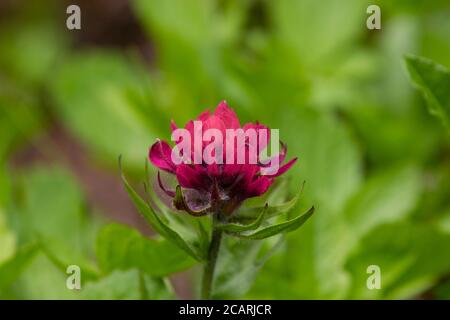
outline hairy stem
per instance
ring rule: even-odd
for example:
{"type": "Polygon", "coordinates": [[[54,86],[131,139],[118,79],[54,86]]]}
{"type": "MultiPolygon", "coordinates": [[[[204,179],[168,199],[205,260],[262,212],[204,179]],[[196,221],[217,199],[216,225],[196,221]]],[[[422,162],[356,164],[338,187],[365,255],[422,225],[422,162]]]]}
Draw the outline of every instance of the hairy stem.
{"type": "Polygon", "coordinates": [[[217,259],[220,247],[222,236],[222,231],[215,228],[215,223],[213,223],[211,241],[209,245],[207,259],[204,265],[203,274],[201,293],[201,299],[206,300],[211,298],[211,290],[214,278],[214,273],[217,259]]]}

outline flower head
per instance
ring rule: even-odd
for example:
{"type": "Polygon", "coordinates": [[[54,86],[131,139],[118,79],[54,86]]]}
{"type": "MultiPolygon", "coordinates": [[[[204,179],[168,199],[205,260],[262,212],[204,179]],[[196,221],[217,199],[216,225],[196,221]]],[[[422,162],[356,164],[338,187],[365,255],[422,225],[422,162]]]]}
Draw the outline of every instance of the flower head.
{"type": "Polygon", "coordinates": [[[182,130],[183,135],[175,135],[179,130],[175,123],[171,121],[172,137],[177,136],[174,140],[177,148],[172,148],[167,142],[159,140],[150,147],[149,158],[152,164],[164,171],[175,176],[178,182],[176,190],[169,190],[165,186],[158,171],[158,184],[162,191],[173,199],[173,204],[177,209],[186,211],[194,215],[201,215],[217,212],[221,212],[226,215],[230,215],[248,198],[259,196],[265,193],[277,177],[284,173],[296,162],[297,157],[280,166],[286,158],[287,146],[281,143],[281,151],[274,156],[264,159],[262,155],[270,142],[270,132],[268,128],[258,122],[241,125],[234,111],[223,101],[217,107],[214,113],[207,111],[200,114],[196,120],[189,121],[182,130]],[[183,150],[179,151],[181,145],[183,150]],[[270,165],[276,163],[275,167],[270,165]]]}

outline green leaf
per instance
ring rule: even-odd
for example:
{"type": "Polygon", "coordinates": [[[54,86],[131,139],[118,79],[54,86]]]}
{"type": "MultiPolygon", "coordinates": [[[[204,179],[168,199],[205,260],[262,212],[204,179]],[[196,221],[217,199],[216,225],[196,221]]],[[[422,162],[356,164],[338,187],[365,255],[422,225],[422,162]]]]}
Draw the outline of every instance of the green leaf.
{"type": "Polygon", "coordinates": [[[405,59],[410,78],[413,84],[423,95],[427,103],[430,113],[439,118],[444,124],[448,128],[450,117],[450,73],[448,69],[428,59],[421,57],[411,55],[407,55],[405,59]]]}
{"type": "Polygon", "coordinates": [[[243,295],[249,290],[255,279],[262,265],[258,257],[263,245],[261,241],[242,240],[225,236],[217,262],[212,295],[214,299],[231,299],[244,296],[243,295]]]}
{"type": "Polygon", "coordinates": [[[281,244],[283,244],[285,239],[281,237],[272,243],[270,240],[260,241],[245,240],[228,237],[225,237],[222,245],[216,268],[214,285],[213,290],[213,299],[232,299],[244,296],[252,286],[259,272],[266,262],[279,248],[281,244]]]}
{"type": "Polygon", "coordinates": [[[65,244],[60,242],[55,239],[39,237],[39,241],[42,251],[48,259],[61,273],[65,275],[68,265],[75,265],[79,266],[82,271],[84,280],[96,280],[99,276],[99,272],[97,266],[82,253],[69,247],[65,244]]]}
{"type": "Polygon", "coordinates": [[[102,271],[108,273],[116,269],[123,269],[123,270],[136,268],[151,276],[161,277],[184,270],[192,266],[196,262],[190,256],[173,244],[165,240],[156,240],[145,238],[137,231],[123,225],[111,224],[103,228],[100,233],[97,240],[97,256],[98,262],[102,271]]]}
{"type": "Polygon", "coordinates": [[[239,211],[237,219],[239,221],[243,221],[260,217],[261,211],[265,211],[265,217],[268,219],[287,212],[294,208],[298,201],[302,193],[303,186],[294,197],[290,200],[284,203],[275,205],[266,204],[265,206],[259,207],[249,208],[245,208],[239,211]]]}
{"type": "MultiPolygon", "coordinates": [[[[47,9],[43,16],[36,17],[36,10],[31,14],[34,16],[31,20],[30,14],[23,16],[21,20],[8,20],[10,23],[3,24],[0,34],[0,64],[2,69],[16,79],[27,84],[40,85],[45,81],[57,61],[66,53],[68,40],[58,22],[48,16],[57,10],[53,4],[48,3],[47,9]]],[[[33,6],[30,2],[30,8],[33,6]]]]}
{"type": "Polygon", "coordinates": [[[423,221],[419,222],[402,221],[391,224],[381,225],[359,241],[358,246],[352,253],[346,264],[346,268],[352,277],[352,285],[347,298],[378,299],[409,299],[429,288],[432,283],[446,274],[450,268],[450,252],[448,248],[450,244],[450,234],[442,232],[434,225],[423,221]],[[379,265],[381,272],[381,290],[368,290],[366,284],[368,276],[366,270],[369,265],[379,265]]]}
{"type": "Polygon", "coordinates": [[[0,260],[0,265],[4,261],[13,255],[16,247],[16,236],[8,227],[4,213],[0,203],[0,260]]]}
{"type": "Polygon", "coordinates": [[[383,172],[373,175],[365,184],[349,201],[344,210],[348,225],[351,229],[351,233],[358,237],[371,230],[381,224],[391,222],[400,221],[410,213],[416,204],[421,191],[420,180],[420,172],[416,167],[412,166],[400,167],[396,166],[388,170],[384,169],[383,172]]]}
{"type": "Polygon", "coordinates": [[[167,282],[161,279],[151,277],[135,269],[125,271],[116,271],[103,278],[96,282],[91,282],[81,289],[80,298],[92,300],[119,300],[154,299],[173,299],[174,296],[167,282]]]}
{"type": "Polygon", "coordinates": [[[36,243],[32,243],[24,246],[17,251],[16,254],[0,265],[0,291],[6,289],[18,279],[21,274],[27,267],[30,263],[38,251],[39,247],[36,243]]]}
{"type": "MultiPolygon", "coordinates": [[[[58,299],[74,299],[78,296],[76,290],[69,290],[66,285],[69,274],[64,271],[64,272],[43,252],[40,249],[31,262],[17,279],[11,289],[7,294],[12,298],[19,299],[32,300],[41,299],[45,300],[49,299],[53,300],[58,299]]],[[[86,275],[81,268],[81,286],[83,286],[88,277],[84,277],[86,275]]]]}
{"type": "Polygon", "coordinates": [[[150,143],[156,139],[157,124],[165,121],[155,121],[156,117],[161,117],[162,112],[154,112],[147,77],[144,67],[140,65],[136,66],[128,59],[118,53],[105,51],[95,51],[71,56],[55,73],[51,78],[51,94],[55,101],[55,108],[60,118],[68,128],[103,160],[110,162],[120,154],[126,156],[135,169],[140,168],[143,158],[150,143]]]}
{"type": "Polygon", "coordinates": [[[0,264],[6,260],[14,254],[16,247],[16,243],[17,239],[16,236],[10,228],[4,208],[6,208],[9,201],[11,187],[8,174],[6,172],[3,167],[3,165],[0,161],[0,264]]]}
{"type": "Polygon", "coordinates": [[[259,240],[267,238],[281,233],[285,233],[294,231],[304,224],[312,215],[314,212],[314,207],[311,207],[306,213],[295,218],[279,224],[270,226],[251,234],[245,235],[240,234],[236,236],[246,239],[255,240],[259,240]]]}
{"type": "Polygon", "coordinates": [[[23,296],[38,298],[40,289],[43,297],[56,297],[62,290],[66,290],[64,286],[58,287],[58,280],[66,276],[67,265],[79,265],[82,269],[86,280],[96,278],[98,273],[94,264],[90,259],[90,255],[93,251],[91,246],[93,241],[92,236],[96,231],[98,221],[86,214],[82,191],[76,180],[65,168],[57,167],[36,167],[23,173],[22,180],[22,202],[18,205],[17,224],[22,241],[38,240],[42,250],[38,261],[34,261],[31,267],[39,272],[51,268],[54,275],[48,277],[49,286],[45,287],[45,277],[40,278],[36,276],[36,283],[33,288],[33,275],[25,276],[23,282],[24,289],[23,296]],[[50,285],[51,281],[55,286],[50,285]]]}
{"type": "Polygon", "coordinates": [[[207,221],[208,225],[206,227],[202,220],[198,220],[197,223],[196,234],[198,238],[201,252],[207,252],[208,250],[210,239],[210,234],[209,230],[211,229],[212,221],[208,219],[207,221]]]}
{"type": "Polygon", "coordinates": [[[450,280],[448,280],[443,283],[438,285],[438,287],[434,290],[434,294],[437,299],[444,300],[450,300],[450,280]]]}
{"type": "Polygon", "coordinates": [[[149,205],[147,205],[143,199],[139,196],[129,184],[122,172],[122,180],[125,187],[132,200],[139,211],[144,217],[147,221],[157,232],[183,250],[196,260],[200,261],[203,259],[203,255],[197,250],[196,250],[190,245],[175,231],[162,221],[149,205]]]}
{"type": "Polygon", "coordinates": [[[266,205],[266,206],[262,208],[261,212],[257,219],[253,222],[249,224],[243,225],[230,223],[218,224],[214,227],[217,228],[217,229],[233,233],[238,233],[246,231],[254,230],[258,228],[264,220],[265,217],[268,210],[268,205],[266,205]]]}
{"type": "Polygon", "coordinates": [[[23,183],[23,202],[20,208],[20,222],[23,229],[23,237],[27,240],[32,239],[37,235],[57,241],[65,244],[73,250],[81,251],[83,238],[82,226],[84,225],[83,198],[82,192],[80,187],[71,174],[67,170],[60,167],[49,168],[37,167],[27,171],[21,176],[23,183]]]}
{"type": "Polygon", "coordinates": [[[0,159],[3,160],[11,151],[11,149],[24,140],[29,139],[42,127],[44,118],[42,110],[39,108],[38,99],[27,91],[11,86],[10,88],[9,85],[0,87],[0,135],[2,138],[0,141],[0,159]]]}
{"type": "Polygon", "coordinates": [[[306,186],[301,201],[291,213],[295,217],[310,204],[314,205],[317,211],[314,218],[302,227],[301,232],[290,233],[286,238],[286,242],[279,254],[273,257],[261,271],[249,297],[267,299],[309,298],[326,299],[343,297],[348,280],[341,264],[336,261],[342,260],[341,252],[348,249],[348,232],[343,210],[348,200],[360,187],[362,180],[362,160],[358,145],[343,121],[327,113],[322,113],[306,108],[300,108],[295,112],[282,114],[280,132],[285,132],[286,136],[285,140],[289,148],[289,155],[300,155],[299,164],[290,169],[289,174],[299,181],[306,181],[306,186]],[[275,288],[273,285],[273,274],[280,275],[275,288]],[[292,131],[293,126],[299,130],[292,131]]]}
{"type": "Polygon", "coordinates": [[[324,63],[329,63],[333,61],[333,54],[344,48],[348,45],[364,31],[361,27],[365,19],[365,9],[362,1],[352,0],[343,1],[337,0],[324,0],[319,2],[314,0],[304,0],[300,1],[292,0],[280,0],[269,3],[268,10],[271,16],[274,26],[274,36],[286,46],[285,50],[292,49],[298,56],[298,60],[309,67],[314,66],[323,67],[324,63]],[[334,32],[330,32],[333,28],[334,32]]]}

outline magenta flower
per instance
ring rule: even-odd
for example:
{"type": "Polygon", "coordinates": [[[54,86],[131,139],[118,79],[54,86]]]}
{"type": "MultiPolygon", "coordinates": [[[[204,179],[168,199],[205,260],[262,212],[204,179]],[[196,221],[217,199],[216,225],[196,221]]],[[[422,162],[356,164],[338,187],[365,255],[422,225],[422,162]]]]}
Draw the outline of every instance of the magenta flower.
{"type": "MultiPolygon", "coordinates": [[[[287,150],[286,145],[281,143],[281,150],[279,154],[268,159],[275,159],[279,165],[275,171],[267,170],[268,162],[261,158],[261,154],[270,142],[270,132],[268,128],[258,122],[245,124],[241,127],[239,120],[234,111],[224,101],[219,104],[214,113],[211,114],[208,110],[199,115],[197,119],[204,129],[216,129],[224,136],[222,149],[217,149],[212,153],[216,158],[224,161],[208,162],[202,156],[209,144],[202,141],[199,149],[194,147],[195,141],[190,141],[190,151],[181,155],[180,159],[174,159],[172,149],[167,142],[159,140],[150,147],[149,158],[153,165],[175,176],[178,182],[177,190],[170,190],[165,187],[158,171],[158,187],[173,200],[173,204],[177,209],[186,211],[194,215],[203,215],[219,211],[225,215],[230,215],[248,198],[260,196],[266,192],[277,177],[283,174],[296,162],[297,157],[283,165],[287,150]],[[231,157],[227,158],[228,146],[237,145],[227,135],[228,129],[242,129],[241,132],[248,133],[252,130],[257,133],[260,139],[256,145],[247,135],[242,149],[236,148],[231,152],[231,157]],[[249,160],[252,149],[256,154],[256,161],[249,160]],[[237,161],[240,152],[244,157],[244,163],[237,161]],[[226,150],[221,156],[217,150],[226,150]],[[183,156],[183,161],[173,161],[180,160],[183,156]],[[231,163],[227,160],[234,159],[231,163]]],[[[193,138],[196,133],[195,122],[191,119],[184,128],[193,138]]],[[[173,132],[178,129],[172,120],[171,127],[173,132]]],[[[176,145],[180,145],[178,139],[176,145]]]]}

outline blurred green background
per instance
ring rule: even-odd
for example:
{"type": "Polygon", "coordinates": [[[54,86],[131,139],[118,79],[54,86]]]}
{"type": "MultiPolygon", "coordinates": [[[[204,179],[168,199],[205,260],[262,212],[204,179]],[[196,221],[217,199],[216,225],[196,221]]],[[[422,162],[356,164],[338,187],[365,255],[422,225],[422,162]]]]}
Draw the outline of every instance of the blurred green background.
{"type": "MultiPolygon", "coordinates": [[[[90,298],[134,298],[139,286],[132,271],[118,273],[98,279],[95,247],[98,230],[111,220],[138,228],[144,236],[153,234],[131,204],[119,180],[117,158],[122,154],[125,168],[138,186],[143,180],[147,150],[157,137],[168,139],[170,118],[181,124],[226,98],[243,122],[258,120],[280,130],[280,138],[287,143],[290,156],[299,156],[299,163],[288,173],[287,198],[306,180],[306,188],[296,211],[303,211],[313,203],[318,212],[303,228],[292,234],[247,287],[239,289],[236,297],[271,299],[405,299],[450,299],[450,140],[448,132],[427,110],[423,97],[411,86],[403,60],[404,53],[422,55],[450,68],[450,3],[446,0],[296,0],[179,0],[87,1],[1,0],[0,5],[0,299],[73,299],[81,295],[66,288],[65,265],[82,265],[84,285],[93,287],[90,298]],[[366,7],[377,3],[382,9],[382,30],[366,29],[366,7]],[[66,29],[66,9],[69,4],[80,5],[82,30],[66,29]],[[379,265],[382,277],[380,290],[367,290],[367,266],[379,265]]],[[[198,270],[194,268],[170,277],[177,294],[182,298],[193,297],[192,284],[198,270]]],[[[250,277],[234,269],[237,281],[250,277]]],[[[147,298],[168,298],[157,294],[147,298]]]]}

